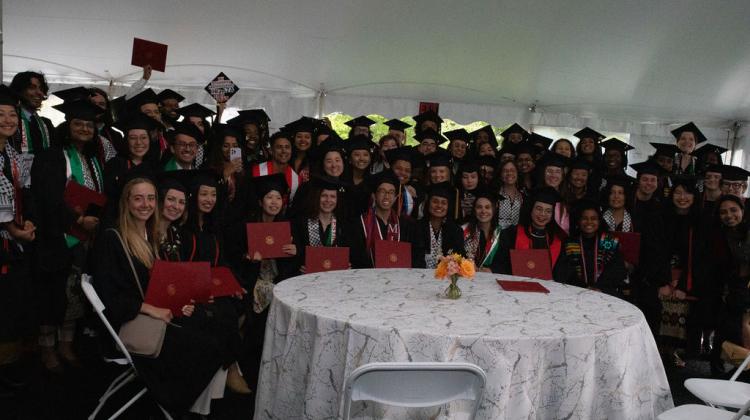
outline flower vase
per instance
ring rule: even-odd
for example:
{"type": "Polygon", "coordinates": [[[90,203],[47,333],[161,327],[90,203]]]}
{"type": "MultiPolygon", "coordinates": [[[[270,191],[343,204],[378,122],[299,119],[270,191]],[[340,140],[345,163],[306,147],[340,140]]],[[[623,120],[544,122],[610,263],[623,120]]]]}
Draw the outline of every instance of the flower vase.
{"type": "Polygon", "coordinates": [[[457,284],[459,277],[456,273],[450,277],[450,283],[448,287],[444,292],[444,297],[448,299],[453,299],[453,300],[461,298],[462,293],[460,289],[457,284]]]}

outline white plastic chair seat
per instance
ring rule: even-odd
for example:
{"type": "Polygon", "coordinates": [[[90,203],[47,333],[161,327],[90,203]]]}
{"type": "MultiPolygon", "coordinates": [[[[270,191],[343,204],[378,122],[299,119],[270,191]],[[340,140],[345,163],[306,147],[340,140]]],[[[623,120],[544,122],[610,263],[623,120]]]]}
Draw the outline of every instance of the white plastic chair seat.
{"type": "MultiPolygon", "coordinates": [[[[703,405],[691,404],[687,404],[676,407],[660,414],[657,418],[657,420],[730,420],[734,419],[737,413],[730,412],[724,410],[703,405]]],[[[749,416],[743,416],[738,419],[745,420],[750,420],[749,416]]]]}
{"type": "Polygon", "coordinates": [[[716,379],[690,378],[684,382],[685,387],[694,395],[706,403],[716,406],[738,409],[742,407],[750,398],[750,384],[742,382],[716,379]]]}

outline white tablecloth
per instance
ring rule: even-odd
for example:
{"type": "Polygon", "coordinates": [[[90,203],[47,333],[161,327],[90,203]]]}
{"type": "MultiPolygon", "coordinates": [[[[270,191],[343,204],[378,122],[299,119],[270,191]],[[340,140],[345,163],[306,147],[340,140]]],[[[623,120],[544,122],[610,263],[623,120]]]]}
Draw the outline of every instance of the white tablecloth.
{"type": "MultiPolygon", "coordinates": [[[[633,305],[605,294],[542,280],[549,294],[502,291],[494,279],[511,277],[479,272],[473,281],[463,279],[458,283],[464,295],[456,301],[438,297],[448,284],[434,279],[432,270],[391,269],[387,270],[351,270],[312,274],[289,279],[276,286],[267,324],[255,419],[326,419],[340,415],[343,382],[348,374],[361,365],[371,362],[440,361],[469,362],[480,366],[487,373],[487,386],[477,419],[650,419],[674,405],[656,345],[642,313],[633,305]]],[[[352,407],[359,417],[406,418],[406,414],[384,410],[379,405],[361,403],[352,407]]],[[[460,418],[466,403],[442,407],[441,417],[460,418]]],[[[428,418],[435,410],[407,414],[411,418],[428,418]]]]}

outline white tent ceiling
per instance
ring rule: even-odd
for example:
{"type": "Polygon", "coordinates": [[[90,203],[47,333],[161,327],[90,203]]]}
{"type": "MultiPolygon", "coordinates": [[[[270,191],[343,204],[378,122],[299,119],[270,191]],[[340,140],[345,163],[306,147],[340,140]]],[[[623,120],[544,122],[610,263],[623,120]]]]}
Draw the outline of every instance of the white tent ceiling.
{"type": "MultiPolygon", "coordinates": [[[[322,85],[333,105],[340,106],[335,97],[353,97],[379,110],[389,103],[404,115],[416,113],[416,107],[405,110],[418,100],[491,106],[521,115],[530,104],[538,102],[537,111],[641,124],[646,122],[673,123],[691,120],[708,127],[729,127],[733,121],[746,120],[750,111],[750,4],[747,0],[702,1],[692,0],[571,0],[563,1],[519,0],[444,1],[284,0],[249,1],[147,0],[15,0],[3,2],[4,80],[25,69],[41,69],[53,83],[133,82],[141,71],[129,64],[133,36],[169,44],[167,73],[155,73],[150,85],[157,87],[201,87],[222,70],[242,88],[243,97],[261,90],[294,98],[314,98],[322,85]]],[[[327,109],[353,113],[367,110],[327,109]]],[[[494,120],[480,112],[476,119],[494,120]]]]}

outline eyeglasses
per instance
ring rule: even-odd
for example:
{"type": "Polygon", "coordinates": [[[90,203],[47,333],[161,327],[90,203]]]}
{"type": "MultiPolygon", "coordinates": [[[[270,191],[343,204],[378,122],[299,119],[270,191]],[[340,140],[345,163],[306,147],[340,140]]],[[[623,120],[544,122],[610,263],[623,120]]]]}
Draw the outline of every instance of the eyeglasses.
{"type": "Polygon", "coordinates": [[[376,193],[379,194],[387,196],[394,196],[398,193],[394,190],[390,190],[380,189],[380,188],[376,190],[376,193]]]}
{"type": "Polygon", "coordinates": [[[175,146],[182,148],[189,149],[197,149],[198,146],[197,143],[196,143],[177,142],[176,141],[175,146]]]}
{"type": "Polygon", "coordinates": [[[741,190],[746,187],[746,183],[744,182],[732,182],[724,181],[723,184],[725,186],[729,189],[737,190],[741,190]]]}

